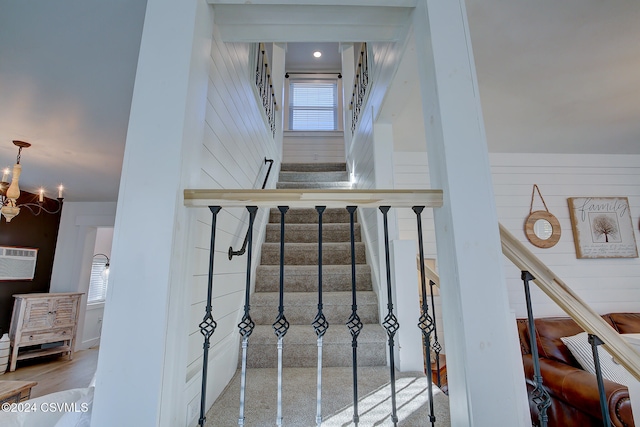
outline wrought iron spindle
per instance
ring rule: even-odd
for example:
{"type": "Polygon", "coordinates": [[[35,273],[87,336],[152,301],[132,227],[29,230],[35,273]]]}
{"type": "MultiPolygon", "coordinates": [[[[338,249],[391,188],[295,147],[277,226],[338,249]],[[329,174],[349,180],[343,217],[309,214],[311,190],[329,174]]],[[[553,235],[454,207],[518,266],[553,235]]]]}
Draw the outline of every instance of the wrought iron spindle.
{"type": "Polygon", "coordinates": [[[533,389],[531,394],[533,403],[535,404],[539,412],[539,423],[540,427],[546,427],[548,422],[547,411],[551,404],[550,396],[543,386],[543,379],[541,375],[534,319],[531,300],[529,282],[535,278],[527,271],[522,271],[521,275],[524,285],[526,303],[527,309],[532,358],[534,369],[534,376],[533,389]]]}
{"type": "Polygon", "coordinates": [[[387,331],[388,339],[390,367],[390,374],[391,396],[392,410],[391,419],[395,427],[398,422],[396,403],[395,372],[394,349],[394,338],[395,334],[399,328],[399,324],[397,319],[393,312],[392,288],[391,281],[390,256],[389,242],[388,223],[387,215],[390,208],[389,206],[381,206],[379,208],[383,216],[385,251],[386,273],[387,284],[388,312],[384,320],[383,325],[387,331]]]}
{"type": "Polygon", "coordinates": [[[429,280],[431,305],[433,316],[433,341],[431,347],[434,352],[437,374],[437,386],[442,387],[441,381],[440,364],[440,354],[442,350],[442,347],[438,340],[437,327],[437,323],[435,313],[435,308],[434,291],[435,283],[433,280],[429,280]]]}
{"type": "Polygon", "coordinates": [[[288,206],[278,206],[281,216],[280,245],[280,271],[279,294],[279,299],[278,316],[272,326],[278,339],[277,346],[278,357],[277,404],[277,413],[276,426],[282,426],[282,380],[283,358],[283,339],[287,332],[290,325],[284,314],[284,269],[285,247],[285,215],[288,210],[288,206]]]}
{"type": "Polygon", "coordinates": [[[260,44],[258,45],[256,61],[255,77],[255,81],[256,87],[260,87],[261,68],[260,65],[262,63],[261,54],[262,50],[260,48],[260,44]]]}
{"type": "Polygon", "coordinates": [[[208,281],[207,296],[207,303],[205,311],[205,315],[202,321],[199,325],[200,331],[204,337],[203,350],[203,357],[202,380],[201,391],[200,414],[198,425],[202,427],[206,420],[205,414],[206,410],[206,393],[208,370],[208,359],[210,344],[210,338],[215,331],[217,324],[214,320],[212,314],[212,296],[215,240],[216,240],[216,229],[217,215],[222,208],[219,206],[210,206],[209,208],[212,213],[212,221],[210,245],[208,281]]]}
{"type": "Polygon", "coordinates": [[[603,341],[597,336],[592,334],[588,334],[588,340],[591,345],[595,368],[598,388],[600,404],[604,427],[610,427],[611,425],[608,407],[607,405],[601,368],[598,350],[598,346],[602,345],[603,341]]]}
{"type": "Polygon", "coordinates": [[[355,235],[354,216],[357,206],[346,206],[350,216],[350,238],[351,252],[352,300],[352,312],[347,322],[347,327],[349,328],[352,338],[352,359],[353,381],[353,406],[354,410],[353,419],[354,425],[357,426],[359,422],[358,404],[357,359],[357,339],[362,329],[363,325],[357,313],[356,282],[356,267],[355,244],[355,235]]]}
{"type": "MultiPolygon", "coordinates": [[[[431,353],[430,349],[431,335],[435,327],[434,326],[433,318],[429,315],[426,288],[426,281],[424,263],[424,249],[422,229],[421,214],[424,209],[424,206],[415,206],[411,209],[416,213],[419,250],[419,255],[421,278],[421,314],[418,325],[422,332],[426,358],[426,366],[430,372],[431,366],[431,353]]],[[[428,381],[429,415],[431,426],[435,425],[436,418],[434,414],[433,395],[433,387],[431,373],[427,372],[428,381]]]]}
{"type": "Polygon", "coordinates": [[[241,376],[240,399],[240,405],[238,425],[244,426],[244,412],[245,400],[246,380],[247,354],[248,340],[253,331],[255,324],[250,315],[250,295],[251,273],[252,249],[253,226],[258,208],[255,206],[246,206],[249,213],[248,239],[246,277],[244,313],[241,321],[238,325],[240,333],[242,337],[242,359],[241,376]]]}
{"type": "Polygon", "coordinates": [[[318,213],[318,312],[312,324],[317,336],[318,357],[317,370],[317,389],[316,422],[317,426],[321,426],[322,422],[322,357],[323,337],[327,330],[329,325],[323,313],[322,290],[322,268],[323,264],[322,259],[322,216],[326,206],[315,206],[318,213]]]}

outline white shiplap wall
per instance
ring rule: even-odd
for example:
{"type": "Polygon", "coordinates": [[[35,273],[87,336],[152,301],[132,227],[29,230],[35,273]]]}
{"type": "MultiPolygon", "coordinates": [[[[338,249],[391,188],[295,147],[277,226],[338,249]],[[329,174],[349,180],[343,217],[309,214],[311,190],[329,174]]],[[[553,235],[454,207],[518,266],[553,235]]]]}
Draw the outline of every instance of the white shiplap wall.
{"type": "Polygon", "coordinates": [[[283,163],[311,163],[316,162],[337,163],[341,163],[345,162],[344,136],[342,131],[337,131],[333,132],[285,132],[283,143],[283,163]]]}
{"type": "MultiPolygon", "coordinates": [[[[639,258],[627,259],[577,259],[574,244],[567,201],[568,197],[594,196],[598,197],[625,196],[629,199],[631,213],[637,240],[639,239],[638,226],[640,211],[640,155],[587,155],[491,153],[490,157],[496,205],[499,220],[538,257],[544,262],[596,311],[602,314],[615,311],[640,311],[640,262],[639,258]],[[533,183],[538,184],[549,210],[560,220],[562,235],[559,242],[554,248],[542,249],[531,245],[525,237],[523,229],[524,222],[529,213],[533,183]]],[[[428,174],[426,153],[406,152],[394,152],[396,188],[428,188],[428,174]]],[[[505,278],[509,291],[510,304],[518,317],[527,316],[519,271],[505,258],[505,278]]],[[[564,312],[533,285],[532,296],[536,316],[565,316],[564,312]]],[[[428,214],[424,214],[423,221],[426,257],[435,257],[436,250],[432,219],[427,219],[428,214]]],[[[399,216],[400,237],[404,239],[415,239],[415,218],[408,214],[399,216]]],[[[544,209],[540,199],[536,196],[533,210],[544,209]]]]}
{"type": "MultiPolygon", "coordinates": [[[[620,196],[628,197],[637,242],[638,236],[638,220],[640,213],[640,155],[614,155],[498,154],[490,155],[498,216],[501,222],[537,256],[545,263],[597,312],[602,314],[615,311],[640,311],[640,262],[639,258],[627,259],[577,259],[575,249],[567,201],[568,197],[593,196],[597,197],[620,196]],[[560,241],[553,248],[543,249],[531,245],[526,238],[523,229],[524,220],[529,214],[532,188],[534,183],[538,185],[550,212],[558,218],[562,229],[560,241]]],[[[511,305],[519,318],[527,314],[519,271],[509,262],[505,260],[505,272],[511,305]]],[[[564,315],[563,311],[533,285],[532,296],[536,316],[564,315]]],[[[544,207],[536,194],[533,210],[542,210],[544,207]]]]}
{"type": "MultiPolygon", "coordinates": [[[[258,106],[250,78],[250,45],[238,43],[223,43],[214,35],[211,52],[204,137],[202,143],[200,188],[260,188],[266,173],[265,157],[275,159],[268,187],[273,187],[280,162],[277,145],[265,122],[264,114],[258,106]]],[[[246,274],[246,255],[229,260],[227,254],[229,246],[239,249],[246,233],[249,214],[243,209],[224,209],[218,214],[214,269],[212,310],[217,327],[211,339],[209,374],[208,401],[213,402],[236,370],[239,336],[236,326],[242,315],[246,274]]],[[[194,253],[192,259],[192,279],[190,285],[190,300],[187,381],[187,399],[194,408],[199,400],[200,374],[202,368],[202,337],[198,326],[205,313],[207,291],[210,239],[212,216],[208,209],[198,209],[196,215],[194,253]]],[[[255,225],[254,241],[259,243],[267,210],[259,210],[255,225]]],[[[259,244],[254,244],[254,260],[259,259],[259,244]]]]}

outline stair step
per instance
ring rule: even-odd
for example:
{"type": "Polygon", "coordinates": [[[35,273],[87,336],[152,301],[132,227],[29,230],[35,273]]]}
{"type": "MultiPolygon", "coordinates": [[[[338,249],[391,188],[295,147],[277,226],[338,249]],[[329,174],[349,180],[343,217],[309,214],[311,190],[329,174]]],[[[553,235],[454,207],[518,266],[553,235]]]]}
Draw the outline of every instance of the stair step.
{"type": "MultiPolygon", "coordinates": [[[[289,243],[285,245],[285,263],[288,265],[317,265],[318,261],[318,245],[313,243],[289,243]]],[[[330,265],[351,264],[351,246],[349,242],[342,243],[323,243],[322,254],[323,265],[330,265]]],[[[275,265],[280,263],[280,243],[264,243],[262,247],[261,260],[261,264],[270,265],[275,265]]],[[[355,252],[356,264],[366,264],[365,246],[363,242],[355,242],[355,252]]]]}
{"type": "Polygon", "coordinates": [[[349,177],[347,171],[332,171],[310,172],[288,171],[281,171],[279,175],[279,181],[284,182],[324,182],[349,181],[349,177]]]}
{"type": "MultiPolygon", "coordinates": [[[[318,283],[318,265],[301,265],[297,266],[285,265],[284,270],[284,286],[286,292],[310,292],[317,291],[318,283]]],[[[323,290],[328,292],[337,291],[350,291],[352,278],[351,265],[323,265],[323,290]]],[[[261,265],[257,267],[255,288],[256,294],[260,292],[278,292],[280,274],[279,265],[261,265]]],[[[370,268],[368,264],[357,264],[356,269],[356,285],[357,291],[370,291],[372,288],[370,268]]]]}
{"type": "Polygon", "coordinates": [[[346,163],[282,163],[281,166],[280,171],[310,172],[326,171],[346,171],[346,163]]]}
{"type": "MultiPolygon", "coordinates": [[[[291,325],[283,340],[283,367],[316,367],[318,360],[317,337],[312,326],[308,325],[291,325]]],[[[247,355],[247,367],[252,368],[272,368],[278,366],[277,355],[277,339],[271,326],[265,325],[257,325],[249,339],[249,343],[247,355]]],[[[352,365],[352,337],[346,325],[331,325],[323,338],[323,367],[347,367],[352,365]]],[[[358,338],[358,366],[386,366],[386,332],[383,327],[377,324],[364,324],[358,338]]]]}
{"type": "MultiPolygon", "coordinates": [[[[318,297],[317,292],[284,292],[284,314],[288,322],[293,325],[311,325],[317,313],[318,297]]],[[[352,313],[351,304],[351,292],[323,292],[323,313],[330,325],[345,325],[352,313]]],[[[272,325],[278,315],[279,292],[261,292],[254,294],[251,300],[251,316],[255,323],[261,325],[272,325]]],[[[358,315],[363,323],[379,323],[377,295],[372,291],[357,293],[358,315]]]]}
{"type": "Polygon", "coordinates": [[[349,189],[353,187],[350,181],[321,182],[285,182],[279,181],[276,185],[276,189],[349,189]]]}
{"type": "MultiPolygon", "coordinates": [[[[285,243],[318,243],[318,224],[285,224],[285,243]]],[[[350,242],[350,224],[346,223],[331,223],[325,224],[323,219],[323,229],[322,235],[323,243],[336,242],[350,242]]],[[[280,224],[268,224],[266,231],[266,242],[272,243],[276,243],[280,242],[280,224]]],[[[356,242],[361,241],[360,224],[354,224],[354,237],[356,242]]]]}
{"type": "MultiPolygon", "coordinates": [[[[318,214],[316,210],[312,208],[298,208],[294,209],[290,209],[285,215],[285,224],[298,224],[303,223],[318,224],[318,214]]],[[[327,208],[323,213],[323,225],[330,223],[350,223],[350,217],[348,211],[344,208],[327,208]]],[[[276,208],[270,209],[269,222],[272,223],[280,223],[280,211],[276,208]]],[[[357,212],[355,216],[357,218],[357,212]]]]}

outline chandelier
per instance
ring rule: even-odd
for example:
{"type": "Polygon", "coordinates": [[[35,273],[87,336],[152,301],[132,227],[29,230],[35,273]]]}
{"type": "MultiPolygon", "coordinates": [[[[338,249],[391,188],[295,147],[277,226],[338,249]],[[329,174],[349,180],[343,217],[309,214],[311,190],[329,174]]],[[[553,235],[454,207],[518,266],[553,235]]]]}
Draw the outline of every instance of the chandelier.
{"type": "Polygon", "coordinates": [[[19,147],[16,163],[13,167],[11,182],[7,182],[9,174],[9,168],[5,169],[0,184],[0,199],[1,205],[0,212],[5,218],[7,223],[20,213],[20,209],[24,207],[30,210],[33,215],[38,215],[43,212],[50,214],[55,214],[61,212],[63,198],[62,195],[63,187],[61,184],[58,188],[57,208],[53,210],[46,209],[44,205],[44,189],[39,189],[38,203],[26,203],[18,204],[16,200],[20,197],[19,180],[21,172],[21,167],[20,162],[22,149],[30,147],[30,143],[22,141],[14,140],[13,144],[19,147]]]}

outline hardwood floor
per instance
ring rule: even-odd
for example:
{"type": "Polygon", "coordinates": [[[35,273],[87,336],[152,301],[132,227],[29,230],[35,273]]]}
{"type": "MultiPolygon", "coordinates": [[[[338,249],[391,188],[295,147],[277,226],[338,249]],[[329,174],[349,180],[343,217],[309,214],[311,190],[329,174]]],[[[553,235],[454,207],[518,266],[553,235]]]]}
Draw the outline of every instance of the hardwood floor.
{"type": "Polygon", "coordinates": [[[73,360],[69,360],[67,356],[44,357],[30,360],[19,361],[17,369],[13,372],[7,372],[0,376],[0,380],[33,381],[39,382],[32,390],[31,394],[32,398],[67,389],[87,387],[93,378],[96,369],[99,349],[97,347],[75,352],[73,360]]]}

